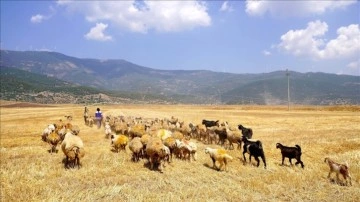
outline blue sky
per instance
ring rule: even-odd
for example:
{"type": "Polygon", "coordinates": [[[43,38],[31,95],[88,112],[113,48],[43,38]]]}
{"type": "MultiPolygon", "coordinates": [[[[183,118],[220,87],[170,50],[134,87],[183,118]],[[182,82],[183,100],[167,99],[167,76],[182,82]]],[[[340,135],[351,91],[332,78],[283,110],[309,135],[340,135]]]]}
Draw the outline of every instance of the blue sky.
{"type": "Polygon", "coordinates": [[[136,64],[157,69],[207,70],[236,73],[262,73],[288,69],[300,72],[323,72],[341,74],[360,75],[360,32],[359,28],[360,2],[351,0],[341,1],[193,1],[130,1],[61,1],[1,1],[1,49],[23,51],[28,50],[53,51],[80,58],[109,59],[124,59],[136,64]]]}

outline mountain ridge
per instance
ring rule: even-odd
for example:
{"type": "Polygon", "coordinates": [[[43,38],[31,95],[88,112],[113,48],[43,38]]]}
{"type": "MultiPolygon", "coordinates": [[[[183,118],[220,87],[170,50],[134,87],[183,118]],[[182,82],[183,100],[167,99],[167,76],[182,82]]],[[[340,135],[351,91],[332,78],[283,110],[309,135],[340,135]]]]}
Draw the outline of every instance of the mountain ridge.
{"type": "MultiPolygon", "coordinates": [[[[85,86],[108,91],[130,92],[140,94],[147,94],[158,95],[177,103],[212,104],[245,104],[249,103],[258,104],[282,104],[287,102],[287,79],[285,71],[278,71],[256,74],[237,74],[211,71],[207,70],[160,70],[141,66],[122,59],[110,59],[104,60],[88,58],[84,59],[68,56],[58,52],[18,51],[1,50],[0,66],[18,69],[66,81],[81,86],[85,86]]],[[[339,75],[317,72],[302,73],[290,71],[290,95],[294,104],[359,104],[360,96],[360,76],[339,75]]]]}

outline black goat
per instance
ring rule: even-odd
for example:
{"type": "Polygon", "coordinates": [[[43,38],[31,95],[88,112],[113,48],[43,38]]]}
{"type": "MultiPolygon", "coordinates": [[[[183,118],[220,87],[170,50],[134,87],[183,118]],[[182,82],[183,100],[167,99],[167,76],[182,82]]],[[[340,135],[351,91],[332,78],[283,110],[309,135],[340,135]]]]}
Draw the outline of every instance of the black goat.
{"type": "Polygon", "coordinates": [[[298,161],[294,164],[296,165],[300,163],[302,168],[304,168],[304,165],[302,161],[301,160],[301,154],[302,156],[301,147],[299,145],[295,145],[295,147],[292,147],[284,146],[280,143],[277,143],[276,146],[277,149],[278,147],[281,151],[282,157],[282,165],[284,165],[284,160],[285,158],[289,158],[289,161],[292,166],[291,158],[292,159],[294,158],[298,161]]]}
{"type": "Polygon", "coordinates": [[[224,146],[225,142],[225,141],[227,138],[227,133],[226,128],[222,127],[218,128],[216,128],[212,130],[216,133],[214,134],[217,134],[219,138],[218,143],[219,144],[222,146],[224,146]]]}
{"type": "Polygon", "coordinates": [[[205,120],[206,119],[202,120],[202,124],[206,126],[207,128],[210,127],[215,126],[219,126],[219,120],[215,121],[205,120]]]}
{"type": "Polygon", "coordinates": [[[238,124],[238,129],[242,131],[242,135],[249,139],[251,139],[253,135],[253,132],[251,128],[246,128],[240,124],[239,126],[238,124]]]}
{"type": "Polygon", "coordinates": [[[242,139],[242,140],[244,143],[243,150],[243,154],[244,160],[246,163],[245,153],[247,153],[250,155],[249,158],[250,164],[251,162],[251,157],[254,156],[254,157],[257,162],[257,167],[259,166],[260,162],[259,157],[261,157],[264,164],[264,168],[266,168],[266,161],[261,141],[257,140],[256,142],[250,141],[246,138],[248,137],[243,136],[242,139]]]}

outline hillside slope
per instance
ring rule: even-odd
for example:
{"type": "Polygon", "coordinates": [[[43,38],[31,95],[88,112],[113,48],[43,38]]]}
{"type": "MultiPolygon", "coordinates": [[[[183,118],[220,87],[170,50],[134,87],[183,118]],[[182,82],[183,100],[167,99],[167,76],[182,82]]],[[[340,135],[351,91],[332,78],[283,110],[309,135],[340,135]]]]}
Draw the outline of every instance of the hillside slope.
{"type": "MultiPolygon", "coordinates": [[[[1,56],[0,65],[48,76],[79,85],[117,92],[131,92],[137,94],[159,96],[172,102],[183,103],[212,104],[239,104],[243,103],[264,104],[281,104],[287,102],[287,79],[285,71],[257,74],[236,74],[198,70],[187,71],[181,70],[161,70],[140,66],[124,60],[113,60],[81,59],[54,52],[21,51],[13,51],[1,50],[1,56]]],[[[290,95],[292,103],[301,104],[360,104],[360,76],[327,74],[323,73],[306,73],[290,72],[290,95]]]]}

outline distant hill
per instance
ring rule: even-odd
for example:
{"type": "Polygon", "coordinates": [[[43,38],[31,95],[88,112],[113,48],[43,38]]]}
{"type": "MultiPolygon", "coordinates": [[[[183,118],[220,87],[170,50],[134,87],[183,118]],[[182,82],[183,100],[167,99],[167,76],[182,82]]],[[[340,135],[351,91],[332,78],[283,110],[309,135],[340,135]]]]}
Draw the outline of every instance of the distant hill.
{"type": "MultiPolygon", "coordinates": [[[[212,104],[285,104],[287,100],[287,78],[284,71],[259,74],[236,74],[197,70],[192,71],[176,70],[161,70],[140,66],[124,60],[113,60],[81,59],[54,52],[22,51],[13,51],[1,50],[1,56],[0,65],[3,72],[4,67],[8,67],[47,76],[55,80],[50,82],[66,82],[72,86],[82,86],[84,94],[92,94],[92,90],[112,92],[115,97],[118,92],[136,95],[136,99],[143,100],[152,96],[156,100],[162,100],[166,102],[177,103],[212,104]]],[[[290,95],[292,103],[301,104],[360,104],[360,76],[327,74],[323,73],[306,73],[290,72],[290,95]]],[[[12,88],[8,84],[6,88],[12,88]]],[[[81,92],[73,92],[76,94],[81,92]]]]}
{"type": "Polygon", "coordinates": [[[144,95],[135,93],[123,92],[115,92],[100,90],[95,88],[82,86],[44,75],[33,73],[19,69],[4,67],[2,65],[0,73],[1,85],[0,84],[1,99],[6,100],[22,101],[40,103],[48,104],[51,103],[87,103],[85,104],[94,103],[141,103],[166,103],[167,99],[159,96],[157,97],[150,95],[144,95]]]}

